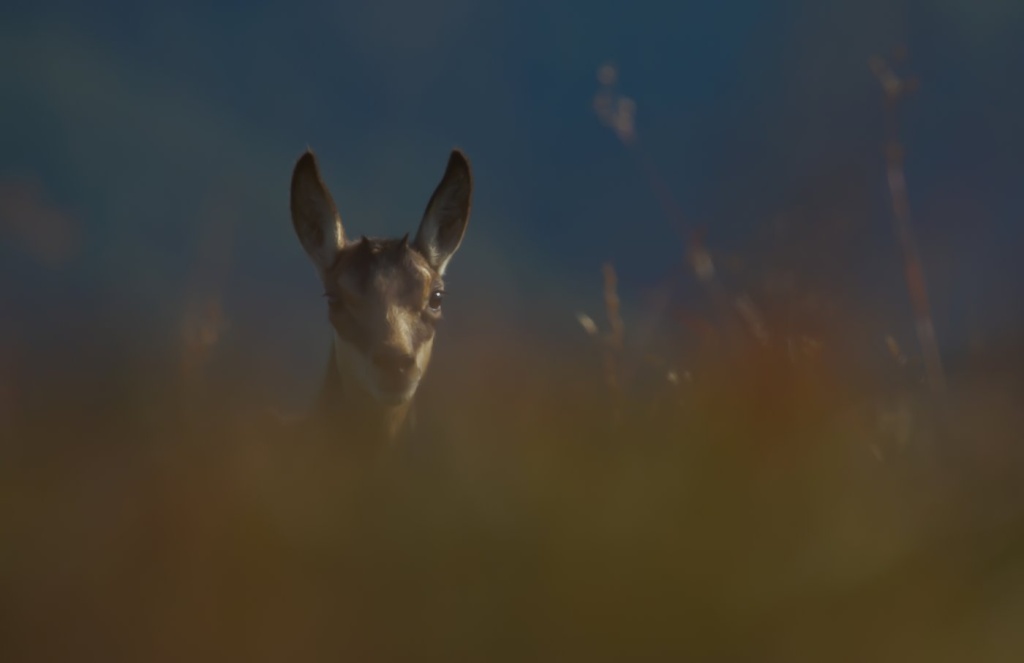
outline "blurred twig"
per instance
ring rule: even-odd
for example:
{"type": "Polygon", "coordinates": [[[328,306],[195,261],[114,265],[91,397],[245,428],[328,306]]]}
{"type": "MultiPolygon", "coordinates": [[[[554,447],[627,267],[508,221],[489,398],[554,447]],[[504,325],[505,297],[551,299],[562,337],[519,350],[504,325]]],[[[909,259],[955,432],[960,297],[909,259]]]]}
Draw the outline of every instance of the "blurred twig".
{"type": "MultiPolygon", "coordinates": [[[[927,380],[930,388],[935,393],[941,393],[945,387],[944,373],[930,309],[924,271],[911,221],[911,213],[906,187],[904,168],[905,151],[899,139],[899,106],[906,95],[917,89],[917,81],[913,79],[906,80],[899,77],[882,57],[871,58],[870,66],[882,86],[885,99],[887,139],[886,152],[888,185],[891,193],[894,227],[903,252],[905,276],[914,314],[917,333],[921,347],[927,380]]],[[[895,59],[902,60],[906,53],[898,52],[895,59]]]]}
{"type": "Polygon", "coordinates": [[[599,89],[594,98],[593,104],[595,112],[602,124],[612,129],[616,136],[631,155],[637,159],[637,163],[644,173],[665,213],[666,219],[681,242],[685,243],[685,216],[680,205],[673,195],[654,162],[642,147],[635,125],[636,104],[634,100],[619,93],[617,88],[618,80],[618,70],[613,64],[605,64],[598,71],[599,89]]]}
{"type": "Polygon", "coordinates": [[[609,327],[609,332],[602,334],[596,322],[589,316],[584,313],[576,313],[577,320],[587,334],[598,339],[602,352],[605,382],[609,392],[615,401],[617,414],[619,400],[623,389],[621,361],[625,345],[625,328],[620,309],[620,302],[617,285],[617,276],[613,265],[609,262],[602,266],[605,311],[609,327]]]}
{"type": "Polygon", "coordinates": [[[219,193],[204,208],[196,258],[186,286],[186,297],[181,326],[181,370],[186,403],[202,402],[205,369],[229,325],[223,307],[223,293],[231,266],[234,223],[231,202],[224,193],[219,193]]]}
{"type": "Polygon", "coordinates": [[[606,369],[606,381],[612,393],[618,395],[621,389],[618,373],[618,361],[624,349],[624,325],[620,310],[620,302],[617,289],[617,276],[612,263],[605,263],[602,268],[604,283],[604,297],[606,312],[609,324],[609,332],[605,355],[606,369]]]}
{"type": "MultiPolygon", "coordinates": [[[[698,281],[704,285],[715,305],[726,318],[723,322],[728,325],[728,296],[715,278],[714,267],[710,254],[700,242],[698,233],[688,232],[682,208],[672,193],[654,162],[642,147],[635,125],[636,102],[618,92],[618,70],[613,64],[606,64],[599,68],[597,76],[600,86],[593,103],[594,109],[601,123],[612,129],[629,154],[634,157],[652,188],[665,214],[665,218],[683,248],[680,266],[689,265],[698,281]]],[[[673,296],[678,268],[674,266],[669,273],[664,291],[659,293],[648,324],[640,326],[653,329],[665,315],[673,296]]],[[[635,373],[635,367],[620,366],[619,381],[635,373]]]]}
{"type": "MultiPolygon", "coordinates": [[[[642,147],[635,125],[636,104],[634,100],[618,93],[618,72],[614,65],[605,64],[598,71],[599,89],[594,99],[594,108],[601,123],[612,129],[627,151],[635,158],[659,200],[669,224],[684,248],[683,255],[698,282],[702,284],[721,318],[720,323],[726,327],[730,337],[736,342],[739,335],[734,322],[734,312],[740,316],[759,340],[764,341],[766,332],[758,319],[755,324],[756,310],[749,298],[737,300],[733,306],[727,291],[718,278],[712,258],[703,241],[704,228],[688,231],[681,205],[676,200],[654,162],[642,147]]],[[[653,314],[656,320],[663,317],[671,298],[674,281],[669,281],[669,289],[661,298],[661,305],[653,314]]]]}

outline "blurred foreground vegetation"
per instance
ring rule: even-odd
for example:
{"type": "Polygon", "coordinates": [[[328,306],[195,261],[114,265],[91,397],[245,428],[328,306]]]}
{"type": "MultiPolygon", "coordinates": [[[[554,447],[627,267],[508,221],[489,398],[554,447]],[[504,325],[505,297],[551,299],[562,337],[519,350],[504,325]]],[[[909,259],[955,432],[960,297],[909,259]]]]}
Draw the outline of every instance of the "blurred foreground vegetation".
{"type": "Polygon", "coordinates": [[[919,386],[919,367],[899,368],[903,382],[858,369],[838,351],[839,337],[792,343],[713,335],[677,350],[687,366],[669,366],[581,334],[570,348],[509,332],[440,337],[451,349],[437,360],[420,399],[423,433],[406,449],[369,459],[348,453],[343,430],[336,440],[304,438],[276,427],[261,383],[245,371],[245,352],[228,350],[214,371],[203,357],[156,351],[127,332],[80,350],[82,363],[31,372],[6,394],[0,489],[0,635],[4,660],[160,660],[789,661],[1012,661],[1024,654],[1024,515],[1020,508],[1020,359],[1001,349],[952,369],[948,393],[933,397],[919,386]]]}

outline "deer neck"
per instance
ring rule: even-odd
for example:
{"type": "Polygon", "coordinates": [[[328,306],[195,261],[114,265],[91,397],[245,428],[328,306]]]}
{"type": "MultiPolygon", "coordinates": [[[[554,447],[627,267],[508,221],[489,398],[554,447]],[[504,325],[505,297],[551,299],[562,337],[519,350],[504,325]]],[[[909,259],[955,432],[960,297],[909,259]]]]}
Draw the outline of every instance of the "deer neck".
{"type": "Polygon", "coordinates": [[[334,424],[332,428],[345,438],[357,437],[362,440],[393,442],[412,426],[414,412],[412,400],[396,405],[385,405],[378,402],[356,384],[354,377],[338,365],[336,348],[332,340],[329,358],[316,409],[325,423],[334,424]]]}

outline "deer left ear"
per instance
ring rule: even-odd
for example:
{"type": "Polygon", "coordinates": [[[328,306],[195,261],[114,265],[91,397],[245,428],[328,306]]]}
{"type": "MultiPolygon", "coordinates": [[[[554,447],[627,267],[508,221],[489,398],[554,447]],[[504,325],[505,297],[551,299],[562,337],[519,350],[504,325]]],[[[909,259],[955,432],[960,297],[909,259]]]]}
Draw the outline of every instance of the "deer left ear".
{"type": "Polygon", "coordinates": [[[345,237],[341,219],[331,195],[321,177],[315,156],[311,150],[307,150],[300,158],[294,167],[291,184],[290,199],[290,208],[293,226],[302,246],[318,270],[322,274],[327,270],[345,243],[345,237]]]}
{"type": "Polygon", "coordinates": [[[472,177],[470,165],[466,157],[459,149],[452,151],[444,174],[429,201],[413,243],[415,248],[424,255],[428,262],[438,273],[443,275],[448,263],[459,247],[467,227],[470,213],[472,189],[472,177]]]}

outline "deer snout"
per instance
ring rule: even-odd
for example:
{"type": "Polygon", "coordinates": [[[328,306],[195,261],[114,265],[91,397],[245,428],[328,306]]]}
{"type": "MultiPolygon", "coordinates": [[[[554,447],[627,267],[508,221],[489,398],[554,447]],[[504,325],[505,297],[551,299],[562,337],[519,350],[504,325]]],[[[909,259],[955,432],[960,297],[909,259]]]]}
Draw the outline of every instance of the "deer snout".
{"type": "Polygon", "coordinates": [[[384,347],[377,350],[373,353],[371,358],[375,367],[382,371],[392,374],[402,375],[408,372],[415,364],[415,357],[412,353],[393,347],[384,347]]]}

